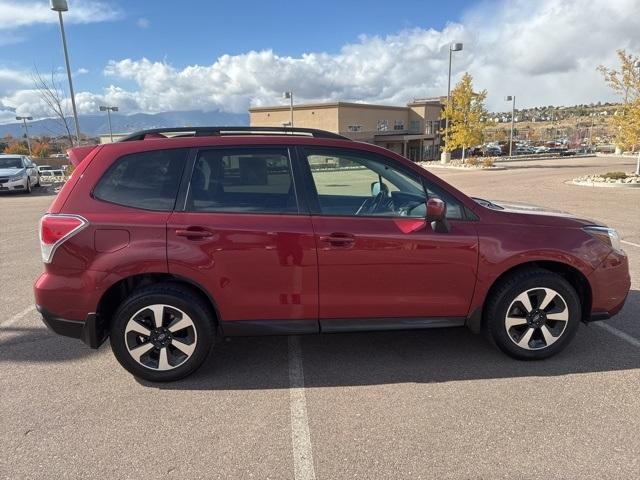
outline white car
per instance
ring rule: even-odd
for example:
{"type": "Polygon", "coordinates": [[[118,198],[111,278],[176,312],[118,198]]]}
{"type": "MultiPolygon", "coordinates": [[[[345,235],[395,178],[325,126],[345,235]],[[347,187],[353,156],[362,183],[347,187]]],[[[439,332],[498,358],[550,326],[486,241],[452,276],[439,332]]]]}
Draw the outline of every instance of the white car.
{"type": "Polygon", "coordinates": [[[27,193],[31,193],[32,187],[40,185],[40,177],[36,165],[27,156],[21,155],[3,155],[0,155],[0,191],[22,191],[27,193]]]}

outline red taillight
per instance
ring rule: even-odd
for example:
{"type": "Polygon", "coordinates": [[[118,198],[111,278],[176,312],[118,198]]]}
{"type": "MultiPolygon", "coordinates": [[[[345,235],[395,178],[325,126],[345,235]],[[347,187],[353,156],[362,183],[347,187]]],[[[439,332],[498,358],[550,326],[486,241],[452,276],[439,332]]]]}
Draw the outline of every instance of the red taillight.
{"type": "Polygon", "coordinates": [[[87,220],[82,217],[74,215],[67,215],[45,214],[40,221],[40,235],[42,259],[44,263],[50,263],[57,247],[87,226],[88,224],[87,220]]]}

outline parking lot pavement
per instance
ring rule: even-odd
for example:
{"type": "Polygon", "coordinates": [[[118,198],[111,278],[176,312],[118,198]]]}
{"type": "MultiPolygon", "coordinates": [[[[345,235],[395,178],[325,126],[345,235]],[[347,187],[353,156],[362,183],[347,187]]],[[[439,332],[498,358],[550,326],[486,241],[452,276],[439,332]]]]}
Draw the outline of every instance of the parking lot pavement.
{"type": "MultiPolygon", "coordinates": [[[[41,269],[36,224],[52,196],[0,196],[0,472],[0,478],[292,478],[300,479],[395,478],[638,478],[640,474],[640,345],[640,274],[640,248],[625,243],[632,267],[632,292],[621,314],[608,322],[581,327],[573,343],[557,357],[536,363],[513,361],[465,329],[297,337],[237,338],[218,344],[202,369],[183,381],[158,386],[134,380],[116,363],[107,344],[95,352],[76,341],[49,334],[32,308],[31,284],[41,269]]],[[[575,187],[562,182],[580,174],[611,169],[631,169],[631,160],[595,158],[509,163],[510,170],[490,172],[433,171],[464,191],[481,197],[529,202],[589,216],[618,228],[626,241],[640,245],[637,207],[640,203],[640,191],[575,187]]]]}

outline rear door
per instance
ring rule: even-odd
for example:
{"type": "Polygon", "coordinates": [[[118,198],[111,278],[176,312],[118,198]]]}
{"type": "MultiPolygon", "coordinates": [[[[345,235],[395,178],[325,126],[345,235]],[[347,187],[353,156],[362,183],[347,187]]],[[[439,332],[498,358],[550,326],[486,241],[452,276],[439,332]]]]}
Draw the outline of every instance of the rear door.
{"type": "Polygon", "coordinates": [[[226,334],[243,333],[313,332],[318,330],[317,279],[317,261],[314,235],[310,216],[301,209],[289,148],[269,147],[202,148],[194,152],[190,165],[191,170],[183,205],[178,205],[167,224],[169,272],[192,280],[205,287],[215,302],[226,334]]]}
{"type": "Polygon", "coordinates": [[[315,189],[316,202],[310,202],[318,247],[320,319],[323,331],[366,328],[369,321],[388,323],[390,328],[402,324],[426,325],[433,321],[462,323],[468,311],[475,284],[478,253],[478,241],[475,226],[464,218],[464,209],[451,198],[445,198],[449,205],[449,220],[451,228],[448,233],[435,233],[425,220],[426,208],[424,204],[427,193],[422,178],[402,168],[399,163],[380,155],[359,150],[309,147],[302,150],[305,160],[307,182],[312,181],[309,189],[315,189]]]}

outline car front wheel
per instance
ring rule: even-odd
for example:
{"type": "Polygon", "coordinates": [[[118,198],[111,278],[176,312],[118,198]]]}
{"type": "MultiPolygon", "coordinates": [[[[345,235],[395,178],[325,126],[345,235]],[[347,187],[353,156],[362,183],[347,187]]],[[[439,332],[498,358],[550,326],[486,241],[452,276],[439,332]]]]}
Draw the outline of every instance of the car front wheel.
{"type": "Polygon", "coordinates": [[[144,288],[124,301],[114,316],[110,331],[110,341],[114,354],[123,367],[135,376],[150,381],[158,382],[178,380],[194,372],[205,361],[213,342],[213,314],[209,306],[187,288],[170,284],[161,284],[144,288]]]}
{"type": "Polygon", "coordinates": [[[485,327],[489,336],[502,351],[515,358],[528,360],[547,358],[559,352],[567,346],[576,333],[581,317],[581,305],[579,296],[568,281],[556,273],[540,269],[532,269],[509,276],[495,288],[489,300],[485,312],[485,327]]]}

